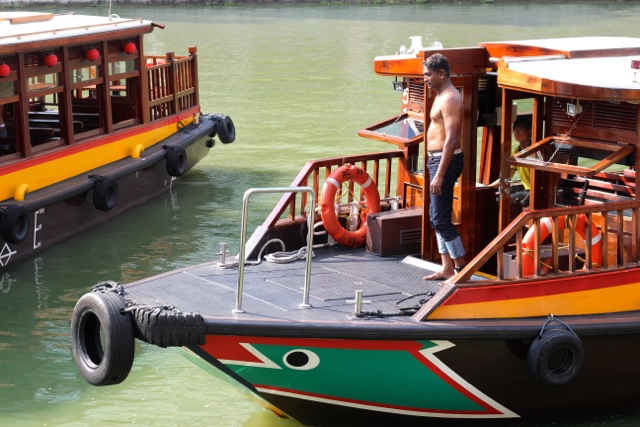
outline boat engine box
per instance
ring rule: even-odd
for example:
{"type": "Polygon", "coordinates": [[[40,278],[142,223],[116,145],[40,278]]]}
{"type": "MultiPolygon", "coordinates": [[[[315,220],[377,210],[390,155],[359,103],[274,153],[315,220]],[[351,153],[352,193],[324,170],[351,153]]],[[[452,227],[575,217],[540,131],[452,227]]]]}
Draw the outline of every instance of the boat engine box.
{"type": "Polygon", "coordinates": [[[379,212],[367,216],[367,226],[366,245],[367,251],[379,256],[389,256],[398,255],[419,254],[421,250],[422,218],[422,207],[411,207],[411,208],[379,212]]]}

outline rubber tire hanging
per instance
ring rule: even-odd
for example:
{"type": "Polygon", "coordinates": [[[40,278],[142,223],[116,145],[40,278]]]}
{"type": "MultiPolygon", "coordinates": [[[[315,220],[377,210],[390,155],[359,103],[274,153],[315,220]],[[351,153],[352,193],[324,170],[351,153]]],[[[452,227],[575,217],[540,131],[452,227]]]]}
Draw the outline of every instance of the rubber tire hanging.
{"type": "Polygon", "coordinates": [[[101,386],[121,383],[128,375],[132,367],[134,356],[134,329],[131,315],[127,312],[121,312],[126,306],[125,300],[114,292],[91,292],[82,296],[78,301],[74,309],[71,326],[73,356],[83,378],[91,384],[101,386]]]}
{"type": "Polygon", "coordinates": [[[118,190],[117,181],[113,178],[102,176],[96,176],[93,192],[93,203],[95,208],[102,211],[108,211],[115,207],[118,190]]]}
{"type": "Polygon", "coordinates": [[[229,116],[223,115],[219,115],[216,124],[216,131],[220,141],[224,144],[232,143],[236,137],[236,133],[234,124],[232,120],[229,116]]]}
{"type": "Polygon", "coordinates": [[[16,244],[20,243],[27,237],[29,229],[30,221],[28,212],[25,207],[16,205],[8,205],[0,207],[0,237],[6,242],[16,244]]]}
{"type": "Polygon", "coordinates": [[[563,329],[549,329],[541,336],[537,337],[532,343],[528,351],[527,358],[528,367],[535,378],[545,385],[556,386],[561,386],[567,384],[575,379],[582,368],[584,361],[584,351],[580,340],[573,332],[563,329]]]}
{"type": "Polygon", "coordinates": [[[176,177],[180,177],[186,173],[187,169],[187,155],[185,150],[181,147],[167,147],[166,166],[167,173],[171,176],[176,177]]]}

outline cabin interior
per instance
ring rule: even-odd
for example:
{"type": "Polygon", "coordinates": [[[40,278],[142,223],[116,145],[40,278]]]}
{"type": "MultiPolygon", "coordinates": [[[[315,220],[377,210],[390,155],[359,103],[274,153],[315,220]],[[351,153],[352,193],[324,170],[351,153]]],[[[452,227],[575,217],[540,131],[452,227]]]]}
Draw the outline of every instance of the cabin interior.
{"type": "MultiPolygon", "coordinates": [[[[190,56],[178,57],[169,52],[166,56],[145,56],[141,54],[143,50],[143,34],[152,31],[152,24],[107,33],[86,31],[79,17],[79,27],[87,34],[51,40],[47,43],[3,44],[3,35],[0,35],[0,115],[6,127],[6,136],[0,138],[0,164],[9,163],[80,143],[86,143],[98,137],[140,124],[148,123],[197,105],[195,48],[190,48],[190,56]]],[[[17,26],[42,22],[47,23],[55,18],[53,14],[37,14],[15,19],[11,24],[17,26]]]]}

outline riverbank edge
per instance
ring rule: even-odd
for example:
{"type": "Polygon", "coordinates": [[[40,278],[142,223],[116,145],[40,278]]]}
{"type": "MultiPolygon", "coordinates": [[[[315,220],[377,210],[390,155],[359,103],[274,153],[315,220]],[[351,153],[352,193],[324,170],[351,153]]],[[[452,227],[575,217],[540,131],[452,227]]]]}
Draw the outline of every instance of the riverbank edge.
{"type": "MultiPolygon", "coordinates": [[[[537,4],[555,2],[556,0],[430,0],[111,0],[111,5],[155,5],[159,6],[192,5],[231,6],[254,5],[274,5],[278,4],[287,5],[389,5],[416,4],[512,4],[532,3],[537,4]]],[[[5,0],[0,2],[0,10],[5,9],[62,6],[100,6],[109,5],[109,0],[5,0]]],[[[639,0],[565,0],[565,3],[585,4],[590,3],[635,3],[639,0]]]]}

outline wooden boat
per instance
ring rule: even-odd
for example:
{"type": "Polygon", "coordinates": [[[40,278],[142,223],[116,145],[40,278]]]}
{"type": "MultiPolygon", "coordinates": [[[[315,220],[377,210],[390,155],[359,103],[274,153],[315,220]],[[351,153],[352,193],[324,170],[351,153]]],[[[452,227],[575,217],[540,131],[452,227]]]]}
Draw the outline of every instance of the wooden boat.
{"type": "Polygon", "coordinates": [[[27,12],[0,12],[0,153],[0,269],[4,269],[54,244],[103,222],[168,190],[176,180],[206,156],[213,144],[216,133],[222,142],[229,143],[235,139],[235,129],[230,118],[221,114],[201,114],[199,102],[197,71],[197,49],[191,46],[187,55],[144,56],[143,51],[143,36],[161,25],[141,19],[27,12]]]}
{"type": "Polygon", "coordinates": [[[161,347],[183,346],[229,376],[279,414],[309,425],[512,425],[616,414],[639,410],[640,372],[634,357],[640,349],[640,270],[639,263],[640,202],[635,179],[639,164],[640,85],[637,79],[640,39],[593,37],[484,43],[468,48],[416,47],[399,54],[379,57],[374,60],[374,72],[392,78],[401,95],[399,114],[360,130],[361,136],[391,143],[393,150],[309,161],[288,188],[250,189],[245,195],[238,266],[223,258],[124,285],[102,282],[78,301],[72,319],[73,355],[84,378],[96,385],[119,383],[132,365],[134,337],[161,347]],[[454,220],[469,255],[467,266],[445,283],[422,281],[424,273],[439,268],[436,240],[428,218],[429,192],[425,190],[424,136],[434,95],[424,84],[422,61],[435,52],[444,53],[452,67],[452,82],[461,93],[464,105],[463,144],[465,167],[455,189],[454,220]],[[253,193],[283,192],[279,203],[246,243],[246,216],[253,193]],[[509,203],[511,167],[516,164],[533,169],[529,208],[509,203]],[[517,115],[531,116],[533,144],[512,155],[511,124],[517,115]],[[502,176],[498,199],[489,184],[502,176]]]}

